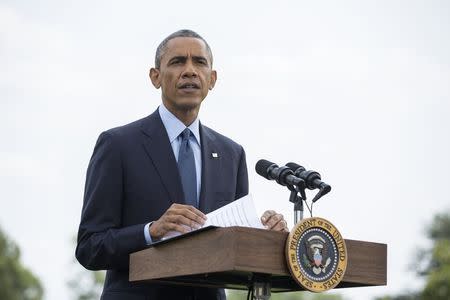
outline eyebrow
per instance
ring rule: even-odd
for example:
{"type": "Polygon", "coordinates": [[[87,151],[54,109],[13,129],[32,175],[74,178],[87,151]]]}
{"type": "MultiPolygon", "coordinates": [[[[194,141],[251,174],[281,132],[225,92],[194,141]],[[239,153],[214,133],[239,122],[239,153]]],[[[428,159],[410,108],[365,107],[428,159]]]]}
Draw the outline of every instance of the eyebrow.
{"type": "MultiPolygon", "coordinates": [[[[169,63],[175,60],[179,60],[183,62],[185,62],[187,60],[187,56],[174,56],[167,62],[169,63]]],[[[202,56],[192,56],[192,59],[195,61],[203,61],[209,64],[209,63],[206,57],[202,56]]]]}

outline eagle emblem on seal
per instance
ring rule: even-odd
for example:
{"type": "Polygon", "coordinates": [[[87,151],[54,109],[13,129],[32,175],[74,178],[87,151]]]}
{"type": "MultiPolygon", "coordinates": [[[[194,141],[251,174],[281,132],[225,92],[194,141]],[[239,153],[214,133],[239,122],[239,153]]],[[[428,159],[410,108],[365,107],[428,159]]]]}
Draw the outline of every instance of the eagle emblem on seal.
{"type": "Polygon", "coordinates": [[[312,269],[312,272],[317,275],[321,273],[326,273],[328,267],[331,262],[331,258],[328,255],[328,251],[326,246],[326,242],[321,236],[317,235],[313,235],[304,243],[306,250],[303,256],[303,261],[306,266],[312,269]]]}

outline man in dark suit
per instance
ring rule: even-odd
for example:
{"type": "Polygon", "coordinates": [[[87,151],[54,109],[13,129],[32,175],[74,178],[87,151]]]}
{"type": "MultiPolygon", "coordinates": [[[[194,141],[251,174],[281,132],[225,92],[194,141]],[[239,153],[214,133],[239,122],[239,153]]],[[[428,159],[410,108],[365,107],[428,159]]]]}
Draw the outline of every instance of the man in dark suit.
{"type": "MultiPolygon", "coordinates": [[[[162,91],[162,105],[150,116],[121,127],[114,128],[102,133],[97,142],[87,172],[84,200],[79,230],[76,257],[83,266],[91,270],[107,270],[102,300],[123,299],[226,299],[223,290],[210,288],[172,287],[148,283],[129,283],[128,277],[129,254],[147,247],[172,231],[183,233],[203,225],[206,218],[205,214],[248,194],[248,180],[245,153],[242,147],[230,139],[201,124],[198,119],[200,105],[216,82],[217,74],[212,68],[212,52],[204,39],[193,31],[181,30],[167,37],[157,49],[154,68],[150,69],[150,78],[154,86],[162,91]]],[[[286,223],[281,215],[267,210],[260,220],[271,230],[286,230],[286,223]]]]}

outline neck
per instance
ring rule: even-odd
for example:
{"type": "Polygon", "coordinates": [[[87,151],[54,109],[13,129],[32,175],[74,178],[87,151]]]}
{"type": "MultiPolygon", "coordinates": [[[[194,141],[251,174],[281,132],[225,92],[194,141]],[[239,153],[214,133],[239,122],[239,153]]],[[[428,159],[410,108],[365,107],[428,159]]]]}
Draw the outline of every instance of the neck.
{"type": "Polygon", "coordinates": [[[193,123],[197,117],[199,112],[200,107],[190,108],[182,108],[178,109],[169,106],[164,103],[164,106],[183,123],[187,127],[193,123]]]}
{"type": "Polygon", "coordinates": [[[188,127],[190,125],[194,122],[198,115],[198,109],[194,111],[186,111],[176,112],[172,112],[176,117],[188,127]]]}

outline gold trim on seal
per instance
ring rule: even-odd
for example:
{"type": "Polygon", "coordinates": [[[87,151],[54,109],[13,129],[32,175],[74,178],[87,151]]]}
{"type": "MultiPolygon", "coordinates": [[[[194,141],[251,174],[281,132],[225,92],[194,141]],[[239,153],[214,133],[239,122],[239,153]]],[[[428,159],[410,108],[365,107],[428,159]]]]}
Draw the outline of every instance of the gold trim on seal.
{"type": "Polygon", "coordinates": [[[295,225],[291,231],[286,242],[285,250],[287,265],[294,280],[300,285],[306,289],[313,292],[322,292],[336,287],[343,278],[347,267],[347,250],[345,241],[340,233],[332,223],[322,218],[314,217],[305,219],[295,225]],[[334,255],[326,257],[328,247],[332,247],[334,255]],[[333,244],[326,246],[327,241],[322,237],[325,237],[333,244]],[[304,268],[310,268],[309,273],[304,268]],[[305,238],[308,233],[309,238],[305,238]]]}

